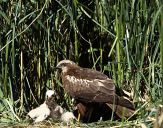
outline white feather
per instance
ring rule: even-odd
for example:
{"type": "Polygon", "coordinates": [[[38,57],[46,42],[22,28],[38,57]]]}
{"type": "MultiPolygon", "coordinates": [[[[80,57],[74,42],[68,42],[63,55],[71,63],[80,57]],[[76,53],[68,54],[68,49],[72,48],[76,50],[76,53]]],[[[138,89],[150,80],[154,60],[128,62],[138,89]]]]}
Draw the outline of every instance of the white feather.
{"type": "Polygon", "coordinates": [[[48,90],[46,93],[46,97],[49,98],[53,95],[54,95],[54,91],[52,90],[48,90]]]}
{"type": "Polygon", "coordinates": [[[74,120],[75,119],[76,119],[73,113],[71,112],[66,112],[62,114],[61,117],[61,121],[65,122],[63,123],[68,123],[74,120]]]}
{"type": "Polygon", "coordinates": [[[42,104],[38,107],[30,111],[27,115],[34,120],[36,120],[33,122],[39,122],[45,120],[50,114],[50,110],[46,104],[44,103],[42,104]]]}
{"type": "Polygon", "coordinates": [[[67,63],[72,65],[76,65],[73,61],[67,60],[64,60],[60,61],[57,65],[57,66],[62,64],[67,63]]]}
{"type": "Polygon", "coordinates": [[[74,76],[67,75],[66,77],[67,81],[68,79],[70,83],[71,81],[72,84],[76,84],[77,82],[81,84],[82,86],[83,84],[84,83],[86,87],[89,87],[89,83],[93,83],[93,81],[91,80],[83,79],[79,79],[74,76]]]}

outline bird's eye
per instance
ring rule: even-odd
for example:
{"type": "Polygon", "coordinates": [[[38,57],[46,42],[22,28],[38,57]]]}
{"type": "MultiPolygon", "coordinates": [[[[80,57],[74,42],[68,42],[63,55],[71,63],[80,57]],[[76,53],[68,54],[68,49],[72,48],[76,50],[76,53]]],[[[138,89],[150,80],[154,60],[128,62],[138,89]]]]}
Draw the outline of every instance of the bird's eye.
{"type": "Polygon", "coordinates": [[[63,67],[67,66],[67,63],[63,63],[59,66],[63,67]]]}

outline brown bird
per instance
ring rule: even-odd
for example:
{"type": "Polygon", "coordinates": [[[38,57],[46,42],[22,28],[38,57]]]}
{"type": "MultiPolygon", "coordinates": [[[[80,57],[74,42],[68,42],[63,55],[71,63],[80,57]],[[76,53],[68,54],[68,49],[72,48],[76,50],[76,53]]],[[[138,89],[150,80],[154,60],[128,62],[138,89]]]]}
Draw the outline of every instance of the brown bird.
{"type": "MultiPolygon", "coordinates": [[[[129,118],[133,114],[135,109],[133,103],[130,101],[124,98],[117,95],[116,92],[115,86],[112,79],[109,79],[106,75],[101,73],[101,72],[91,69],[86,68],[82,68],[72,61],[68,60],[62,60],[57,64],[56,68],[61,70],[61,75],[63,87],[67,93],[77,101],[77,106],[82,117],[83,115],[88,110],[84,107],[92,105],[95,106],[97,105],[96,102],[99,105],[106,105],[110,108],[111,108],[114,113],[116,113],[117,116],[121,118],[129,118]]],[[[91,108],[93,107],[88,107],[91,108]]]]}

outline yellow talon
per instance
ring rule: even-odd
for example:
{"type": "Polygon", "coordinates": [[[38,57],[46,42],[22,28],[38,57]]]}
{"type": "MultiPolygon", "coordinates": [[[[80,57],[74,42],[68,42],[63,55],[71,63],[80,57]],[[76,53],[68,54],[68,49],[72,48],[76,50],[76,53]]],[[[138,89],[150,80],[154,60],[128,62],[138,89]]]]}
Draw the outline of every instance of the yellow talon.
{"type": "Polygon", "coordinates": [[[80,119],[80,115],[81,117],[79,110],[78,111],[78,116],[77,120],[79,123],[80,119]]]}

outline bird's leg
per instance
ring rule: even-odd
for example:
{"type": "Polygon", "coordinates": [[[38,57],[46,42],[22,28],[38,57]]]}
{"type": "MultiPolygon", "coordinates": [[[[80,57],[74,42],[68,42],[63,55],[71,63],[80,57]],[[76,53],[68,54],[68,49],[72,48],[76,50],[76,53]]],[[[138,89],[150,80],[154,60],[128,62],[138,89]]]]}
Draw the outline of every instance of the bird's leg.
{"type": "Polygon", "coordinates": [[[93,106],[92,109],[91,107],[88,113],[88,118],[87,122],[89,122],[91,118],[93,110],[93,106]]]}
{"type": "Polygon", "coordinates": [[[78,123],[80,121],[81,113],[80,115],[82,108],[81,107],[81,103],[77,103],[77,102],[76,100],[74,109],[77,110],[77,119],[78,123]]]}
{"type": "Polygon", "coordinates": [[[79,109],[78,112],[78,116],[77,120],[79,123],[81,115],[79,109]]]}
{"type": "Polygon", "coordinates": [[[77,120],[79,121],[82,120],[86,112],[86,108],[84,104],[80,103],[77,104],[78,116],[77,120]]]}

